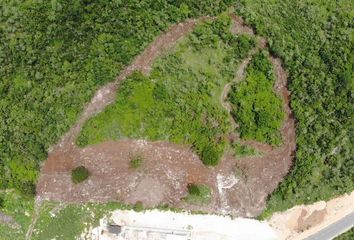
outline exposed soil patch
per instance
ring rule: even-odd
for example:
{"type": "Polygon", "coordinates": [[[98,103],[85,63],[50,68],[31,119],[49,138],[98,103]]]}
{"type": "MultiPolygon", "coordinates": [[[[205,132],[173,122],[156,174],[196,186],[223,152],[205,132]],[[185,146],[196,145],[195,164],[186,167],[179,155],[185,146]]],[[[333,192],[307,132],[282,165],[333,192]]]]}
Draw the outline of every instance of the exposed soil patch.
{"type": "MultiPolygon", "coordinates": [[[[133,204],[140,201],[147,207],[152,207],[163,204],[189,209],[251,217],[258,215],[264,207],[266,197],[273,191],[286,174],[291,166],[295,147],[295,126],[289,106],[289,93],[286,87],[287,76],[279,60],[275,58],[271,59],[276,71],[277,80],[275,88],[284,100],[284,110],[287,114],[281,130],[283,145],[274,149],[267,145],[252,141],[241,141],[265,153],[261,156],[236,159],[230,154],[226,154],[219,165],[213,168],[205,167],[196,154],[189,147],[165,142],[148,142],[141,140],[126,140],[114,141],[86,147],[82,149],[77,147],[74,142],[77,136],[86,120],[101,111],[109,104],[113,102],[120,82],[135,70],[139,70],[146,74],[151,70],[151,66],[157,56],[170,47],[179,39],[192,31],[198,20],[190,20],[173,26],[168,32],[161,35],[118,76],[116,81],[108,84],[98,91],[93,99],[87,106],[78,122],[51,151],[42,169],[37,189],[38,198],[69,202],[94,202],[121,201],[133,204]],[[187,187],[188,183],[207,184],[212,188],[213,195],[210,203],[202,206],[192,205],[181,200],[187,193],[187,187]],[[91,173],[90,178],[82,183],[78,184],[72,184],[70,173],[72,169],[83,164],[91,173]],[[142,165],[136,169],[130,168],[131,155],[138,155],[142,157],[142,165]]],[[[252,29],[240,24],[240,18],[233,16],[235,23],[232,31],[253,34],[252,29]]],[[[236,74],[236,79],[244,77],[244,70],[251,58],[247,58],[240,65],[236,74]]],[[[230,110],[230,106],[225,101],[229,87],[227,84],[220,99],[225,109],[230,110]]],[[[265,47],[265,42],[262,38],[258,47],[265,47]]],[[[233,127],[238,125],[233,121],[233,127]]]]}
{"type": "Polygon", "coordinates": [[[247,34],[254,35],[254,33],[253,29],[245,24],[243,19],[239,16],[236,15],[232,13],[230,16],[233,22],[232,29],[231,27],[231,32],[235,34],[247,34]]]}
{"type": "MultiPolygon", "coordinates": [[[[121,140],[123,141],[108,142],[78,150],[75,154],[72,166],[67,166],[65,172],[59,164],[57,169],[53,168],[43,168],[42,177],[46,181],[40,181],[38,185],[39,193],[42,197],[59,201],[85,202],[90,201],[97,202],[114,200],[127,202],[134,204],[139,201],[143,202],[145,206],[152,207],[164,203],[175,205],[182,197],[186,195],[186,188],[187,182],[206,182],[211,183],[208,177],[211,173],[211,169],[207,169],[193,152],[188,147],[162,142],[148,142],[141,140],[121,140]],[[87,181],[79,184],[72,184],[70,172],[72,168],[83,164],[89,171],[91,175],[87,181]],[[142,165],[137,169],[131,169],[130,164],[132,154],[139,154],[142,158],[142,165]],[[59,172],[58,178],[53,175],[59,172]],[[50,191],[42,191],[47,189],[50,191]]],[[[56,161],[56,159],[51,158],[47,161],[56,161]]]]}
{"type": "Polygon", "coordinates": [[[5,214],[0,211],[0,224],[4,224],[9,226],[10,227],[14,229],[18,229],[22,227],[13,219],[14,218],[10,216],[5,214]]]}

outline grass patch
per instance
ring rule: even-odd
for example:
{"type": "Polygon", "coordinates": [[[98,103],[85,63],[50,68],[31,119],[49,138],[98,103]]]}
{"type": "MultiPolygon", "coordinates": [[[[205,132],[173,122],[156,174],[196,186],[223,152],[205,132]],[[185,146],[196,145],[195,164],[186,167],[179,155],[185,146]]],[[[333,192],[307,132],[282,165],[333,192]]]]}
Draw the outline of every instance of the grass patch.
{"type": "Polygon", "coordinates": [[[189,144],[200,157],[205,165],[216,165],[225,151],[226,143],[225,135],[230,127],[228,116],[219,101],[220,95],[225,84],[233,79],[235,70],[240,59],[246,57],[249,51],[254,45],[254,40],[246,36],[234,36],[229,32],[230,22],[229,16],[224,15],[217,20],[199,24],[191,34],[181,42],[169,53],[161,57],[155,62],[150,76],[146,77],[139,73],[135,73],[125,80],[119,90],[115,104],[110,105],[103,112],[92,118],[85,124],[76,142],[80,146],[125,138],[143,138],[149,140],[166,140],[180,144],[189,144]]]}
{"type": "Polygon", "coordinates": [[[252,156],[261,154],[257,151],[257,150],[249,146],[243,145],[238,143],[234,143],[233,142],[232,147],[234,154],[234,156],[239,157],[252,156]]]}
{"type": "Polygon", "coordinates": [[[89,171],[83,166],[79,166],[72,170],[71,177],[73,183],[77,184],[82,182],[86,180],[90,175],[89,171]]]}
{"type": "Polygon", "coordinates": [[[8,191],[0,193],[0,199],[2,199],[2,204],[0,207],[0,211],[5,214],[12,217],[16,223],[21,227],[16,229],[4,224],[0,224],[0,240],[11,240],[16,239],[21,240],[25,239],[25,235],[28,228],[30,224],[33,211],[33,206],[34,202],[33,199],[27,196],[20,194],[15,191],[10,190],[8,191]]]}
{"type": "Polygon", "coordinates": [[[189,184],[188,187],[188,195],[183,199],[186,201],[193,204],[204,204],[209,203],[211,199],[212,191],[210,187],[206,185],[202,184],[189,184]]]}
{"type": "Polygon", "coordinates": [[[98,226],[100,219],[114,210],[119,209],[130,209],[130,207],[126,205],[118,203],[95,204],[91,203],[85,204],[74,204],[60,205],[59,203],[51,202],[45,202],[42,206],[39,218],[35,226],[32,237],[33,240],[40,240],[55,239],[68,240],[77,239],[83,231],[91,226],[93,227],[98,226]]]}
{"type": "Polygon", "coordinates": [[[275,78],[272,65],[268,58],[267,53],[261,52],[256,55],[251,61],[250,65],[246,68],[246,79],[233,85],[229,97],[230,101],[233,105],[232,114],[235,119],[239,124],[240,136],[245,139],[254,139],[258,141],[265,142],[270,144],[277,145],[281,143],[281,138],[279,130],[284,119],[284,113],[282,109],[282,99],[274,92],[273,87],[275,82],[275,78]]]}
{"type": "Polygon", "coordinates": [[[133,157],[135,158],[131,159],[130,164],[129,164],[131,168],[136,169],[138,169],[140,166],[141,168],[141,166],[143,162],[143,158],[140,156],[136,156],[138,157],[133,157]]]}

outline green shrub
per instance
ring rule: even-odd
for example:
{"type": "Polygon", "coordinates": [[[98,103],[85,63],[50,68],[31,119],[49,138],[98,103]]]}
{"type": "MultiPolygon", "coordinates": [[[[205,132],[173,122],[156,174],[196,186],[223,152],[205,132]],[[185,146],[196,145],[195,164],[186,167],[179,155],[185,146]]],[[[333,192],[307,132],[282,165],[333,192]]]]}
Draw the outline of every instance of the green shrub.
{"type": "Polygon", "coordinates": [[[72,182],[76,184],[80,183],[84,181],[88,178],[90,174],[88,170],[83,166],[79,166],[72,170],[71,176],[72,182]]]}
{"type": "Polygon", "coordinates": [[[233,105],[232,114],[235,119],[239,124],[239,129],[241,138],[248,139],[253,139],[275,145],[280,144],[281,138],[279,130],[284,119],[284,113],[282,107],[282,100],[274,91],[275,78],[271,64],[266,53],[263,52],[258,54],[251,60],[250,64],[246,69],[246,79],[233,85],[229,97],[230,101],[233,105]]]}
{"type": "Polygon", "coordinates": [[[209,144],[208,144],[204,146],[200,155],[202,161],[205,165],[210,166],[216,166],[219,162],[219,161],[222,156],[224,152],[222,151],[224,150],[223,145],[209,144]]]}
{"type": "Polygon", "coordinates": [[[210,187],[206,185],[202,184],[189,184],[188,187],[188,195],[183,199],[186,201],[193,204],[204,204],[209,203],[211,199],[212,191],[210,187]]]}

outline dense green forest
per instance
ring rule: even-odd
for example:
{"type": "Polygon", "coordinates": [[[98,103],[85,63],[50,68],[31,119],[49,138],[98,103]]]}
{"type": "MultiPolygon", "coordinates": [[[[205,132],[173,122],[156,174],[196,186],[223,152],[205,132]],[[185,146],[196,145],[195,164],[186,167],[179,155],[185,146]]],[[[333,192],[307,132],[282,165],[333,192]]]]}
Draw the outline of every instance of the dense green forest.
{"type": "Polygon", "coordinates": [[[232,114],[239,126],[240,137],[246,139],[253,139],[275,145],[279,145],[281,141],[281,138],[279,130],[284,119],[284,114],[282,108],[282,99],[277,95],[273,89],[275,82],[274,70],[266,52],[262,52],[255,55],[246,69],[246,77],[245,79],[234,84],[229,95],[229,99],[233,106],[232,114]]]}
{"type": "Polygon", "coordinates": [[[150,76],[146,77],[140,73],[136,73],[126,79],[122,84],[117,94],[116,103],[107,107],[105,111],[90,119],[85,125],[77,140],[78,146],[83,146],[116,139],[129,138],[155,140],[168,140],[176,143],[189,144],[207,165],[216,165],[223,154],[226,146],[225,136],[230,127],[229,119],[219,100],[225,84],[232,81],[238,62],[247,56],[249,51],[255,46],[255,40],[247,36],[231,34],[230,29],[231,19],[226,15],[222,15],[216,20],[199,24],[187,39],[179,43],[177,47],[170,53],[159,58],[154,65],[150,76]]]}
{"type": "Polygon", "coordinates": [[[292,171],[278,189],[271,196],[264,216],[276,210],[282,210],[296,204],[313,202],[320,199],[327,199],[354,189],[354,152],[353,111],[354,102],[353,98],[354,82],[354,2],[350,0],[334,1],[311,0],[305,1],[281,0],[272,1],[262,0],[239,0],[236,6],[236,12],[245,17],[246,21],[256,29],[257,34],[265,36],[268,40],[270,51],[281,58],[289,74],[289,87],[291,91],[291,105],[297,121],[297,144],[296,161],[292,171]]]}
{"type": "Polygon", "coordinates": [[[112,81],[122,68],[132,61],[133,57],[143,50],[152,39],[173,23],[181,21],[186,18],[202,15],[215,15],[225,10],[228,1],[215,0],[201,1],[196,0],[184,1],[148,0],[110,1],[106,0],[100,1],[83,0],[69,1],[40,1],[0,0],[0,188],[16,188],[26,193],[33,193],[38,174],[40,163],[46,158],[49,147],[57,141],[76,120],[85,103],[90,99],[97,88],[108,81],[112,81]]]}

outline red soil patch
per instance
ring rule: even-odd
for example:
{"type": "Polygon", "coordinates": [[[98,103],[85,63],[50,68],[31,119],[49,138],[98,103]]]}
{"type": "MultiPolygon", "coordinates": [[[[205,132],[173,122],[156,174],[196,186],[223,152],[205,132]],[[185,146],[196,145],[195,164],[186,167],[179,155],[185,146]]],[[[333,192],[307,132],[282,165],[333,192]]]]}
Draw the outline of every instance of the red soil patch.
{"type": "MultiPolygon", "coordinates": [[[[190,20],[173,26],[168,32],[161,35],[118,76],[116,81],[108,84],[98,91],[92,101],[88,104],[81,117],[76,124],[53,149],[43,167],[37,189],[37,197],[44,199],[68,202],[97,202],[120,201],[134,204],[140,200],[145,206],[152,207],[163,204],[189,209],[251,217],[259,214],[264,207],[266,198],[277,186],[289,170],[291,165],[295,149],[295,126],[289,106],[289,93],[286,87],[286,72],[282,69],[279,59],[271,58],[276,70],[277,82],[275,88],[284,100],[284,110],[287,116],[281,129],[283,145],[274,149],[266,145],[253,141],[243,141],[244,144],[251,145],[265,153],[261,156],[236,159],[230,154],[226,154],[219,165],[213,168],[205,167],[196,154],[192,152],[189,146],[184,146],[163,142],[148,142],[141,140],[124,140],[99,144],[80,149],[73,143],[86,120],[101,111],[109,104],[113,102],[120,82],[135,70],[139,70],[146,74],[151,70],[151,66],[157,56],[170,47],[180,38],[191,32],[198,20],[190,20]],[[203,183],[209,185],[213,191],[213,196],[210,204],[200,206],[188,204],[180,199],[187,195],[187,187],[188,183],[203,183]],[[76,185],[71,182],[71,169],[82,164],[90,171],[91,175],[87,181],[76,185]],[[134,155],[142,156],[142,166],[133,170],[128,164],[134,155]]],[[[236,18],[236,23],[233,29],[237,32],[253,33],[249,28],[239,24],[241,18],[236,18]]],[[[260,47],[265,46],[265,41],[261,41],[260,47]]]]}

